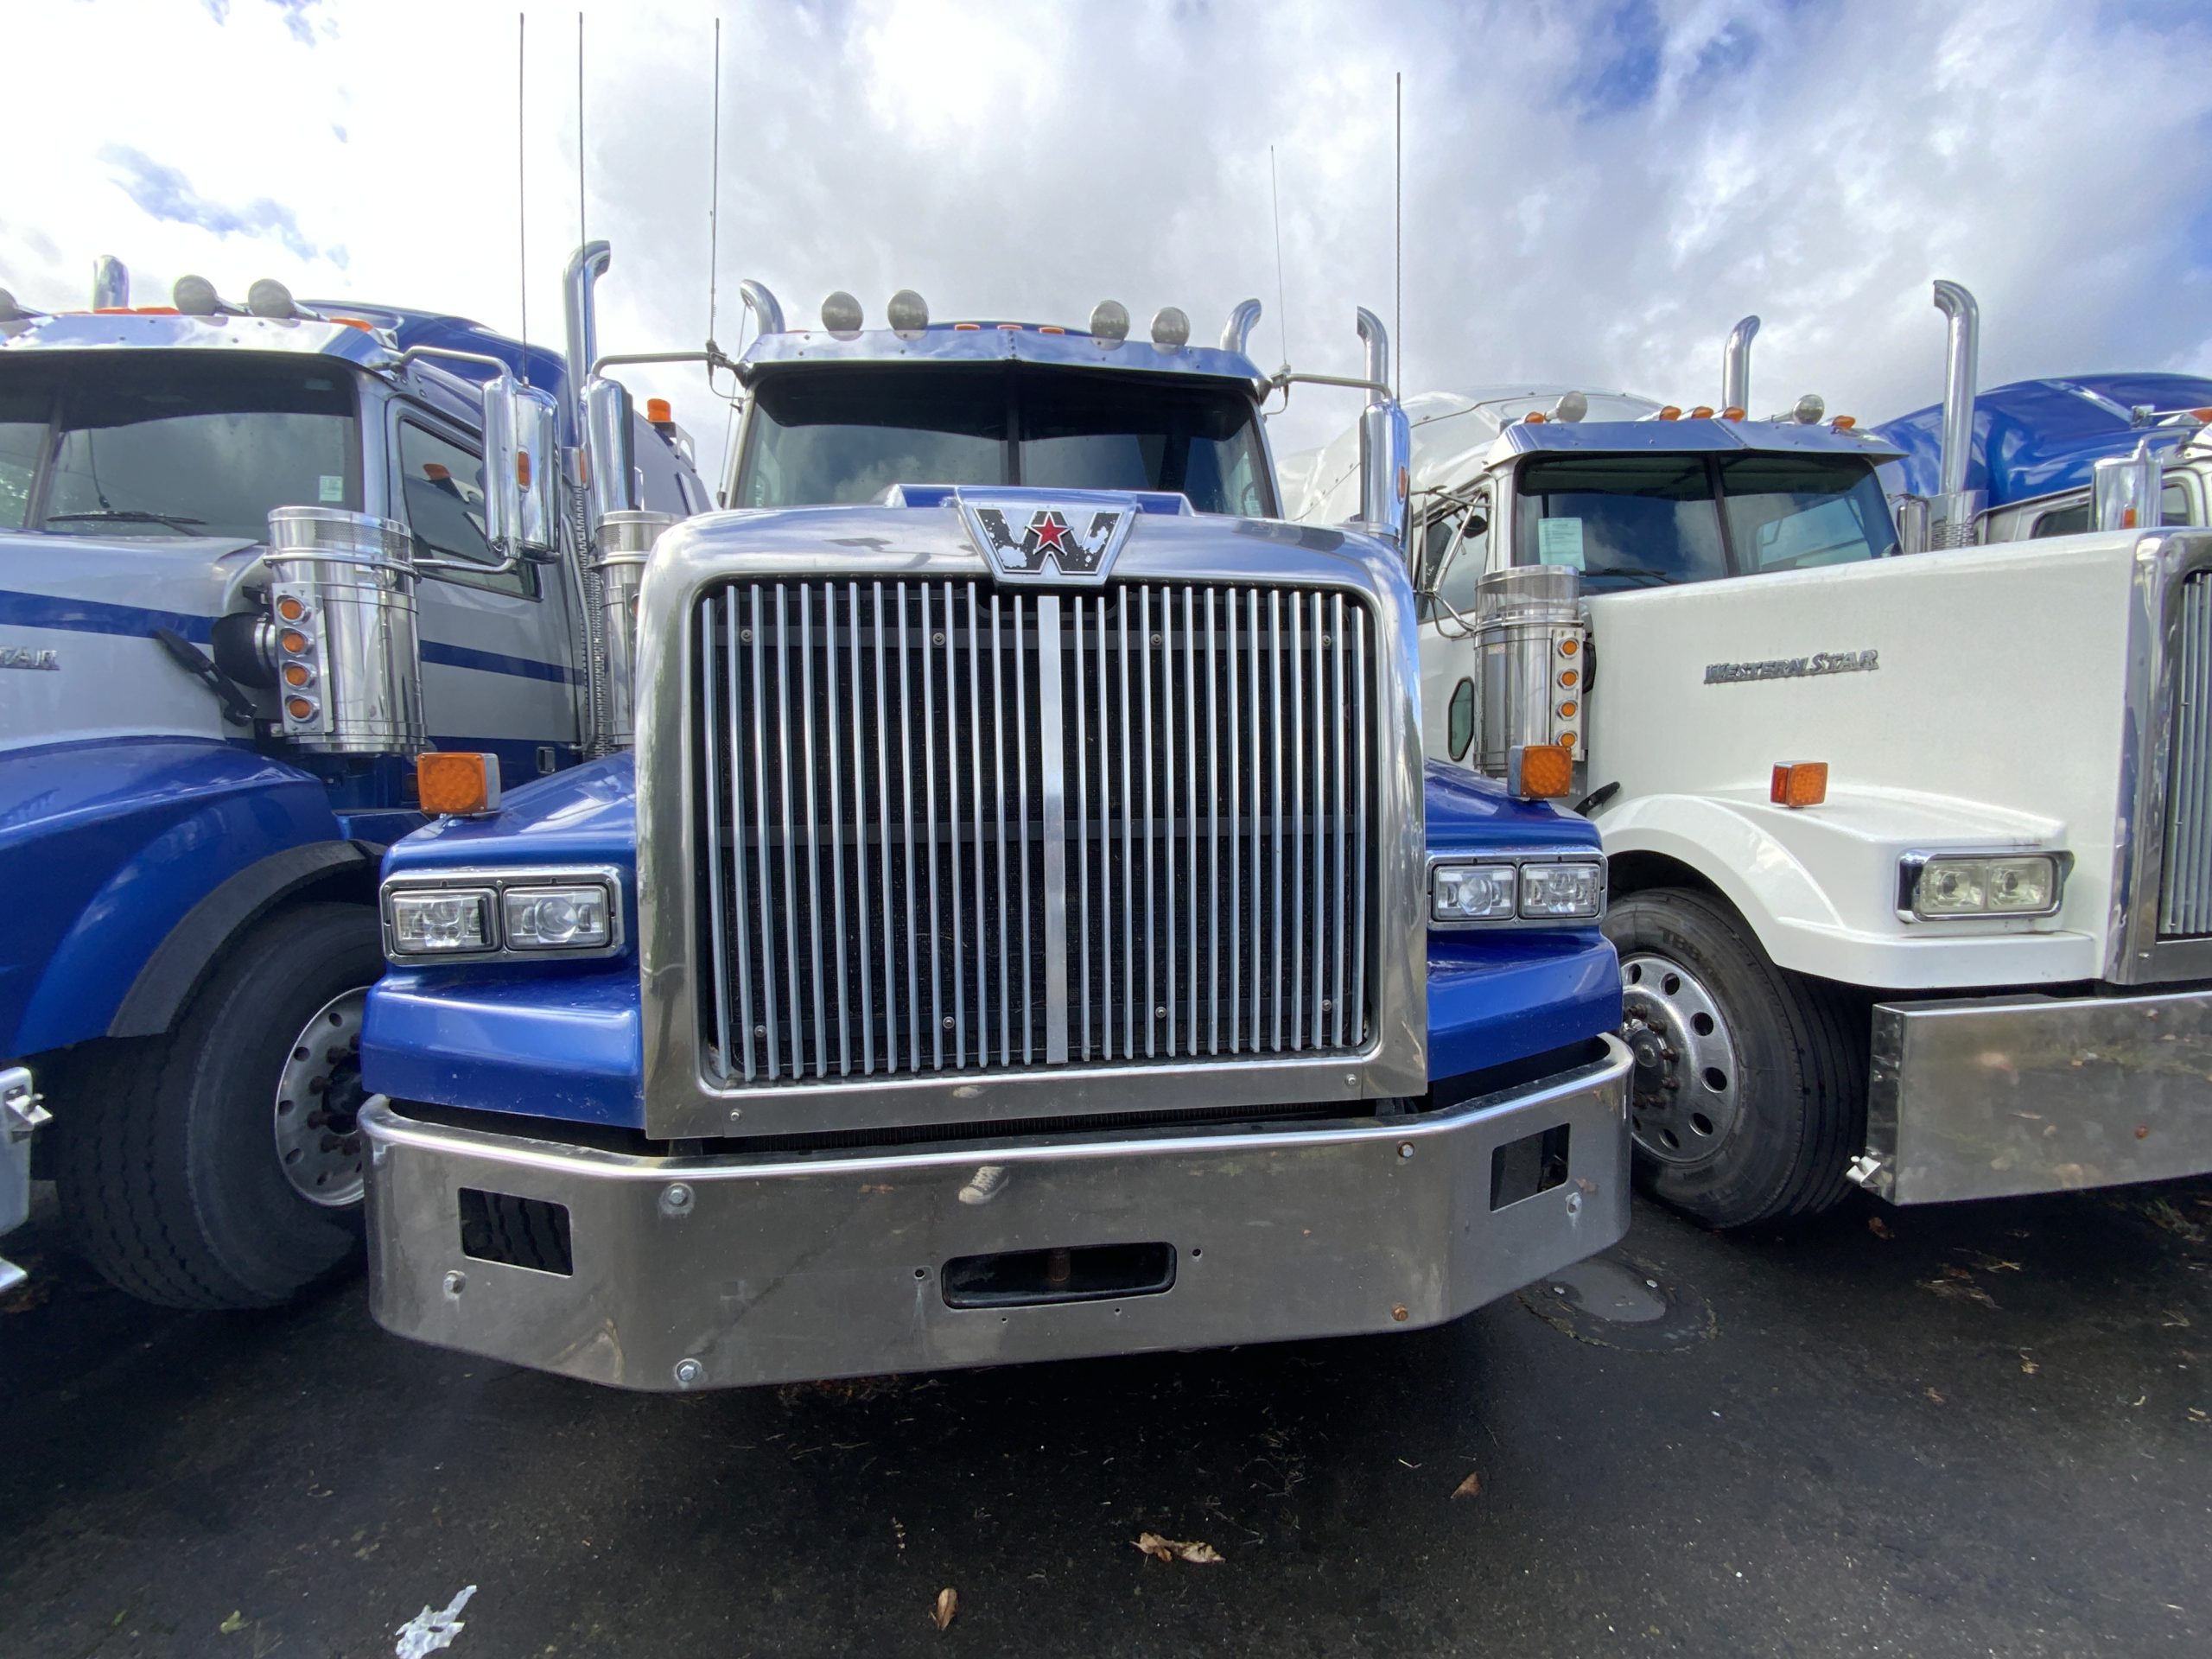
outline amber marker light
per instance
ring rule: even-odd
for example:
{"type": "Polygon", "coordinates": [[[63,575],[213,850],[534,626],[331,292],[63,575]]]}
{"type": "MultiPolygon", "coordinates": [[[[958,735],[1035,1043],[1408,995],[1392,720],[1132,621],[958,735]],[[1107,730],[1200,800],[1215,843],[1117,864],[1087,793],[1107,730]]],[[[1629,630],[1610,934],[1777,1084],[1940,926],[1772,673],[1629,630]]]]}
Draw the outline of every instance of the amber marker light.
{"type": "Polygon", "coordinates": [[[304,602],[296,596],[288,595],[279,600],[276,608],[280,618],[288,622],[297,622],[302,620],[307,613],[304,602]]]}
{"type": "Polygon", "coordinates": [[[1675,421],[1681,418],[1682,411],[1678,406],[1665,405],[1657,413],[1657,418],[1663,421],[1675,421]]]}
{"type": "Polygon", "coordinates": [[[280,635],[279,643],[283,651],[289,654],[298,655],[306,653],[309,649],[310,643],[305,634],[296,630],[286,630],[280,635]]]}
{"type": "Polygon", "coordinates": [[[1560,641],[1559,651],[1561,656],[1572,658],[1578,653],[1580,647],[1579,640],[1569,637],[1560,641]]]}
{"type": "Polygon", "coordinates": [[[1511,750],[1509,756],[1509,781],[1512,793],[1530,799],[1554,798],[1567,795],[1572,789],[1573,765],[1570,751],[1565,744],[1532,745],[1511,750]]]}
{"type": "Polygon", "coordinates": [[[653,397],[647,400],[645,412],[648,422],[655,426],[671,424],[673,421],[672,405],[667,398],[653,397]]]}
{"type": "Polygon", "coordinates": [[[1829,770],[1826,762],[1804,762],[1775,765],[1772,769],[1770,785],[1770,802],[1793,810],[1819,805],[1824,802],[1829,770]]]}
{"type": "Polygon", "coordinates": [[[495,754],[471,752],[429,752],[417,758],[416,780],[420,808],[431,815],[467,816],[487,813],[498,808],[500,794],[498,761],[495,754]]]}
{"type": "Polygon", "coordinates": [[[313,677],[310,671],[304,664],[291,663],[284,665],[283,677],[287,685],[296,689],[303,688],[309,684],[313,677]]]}

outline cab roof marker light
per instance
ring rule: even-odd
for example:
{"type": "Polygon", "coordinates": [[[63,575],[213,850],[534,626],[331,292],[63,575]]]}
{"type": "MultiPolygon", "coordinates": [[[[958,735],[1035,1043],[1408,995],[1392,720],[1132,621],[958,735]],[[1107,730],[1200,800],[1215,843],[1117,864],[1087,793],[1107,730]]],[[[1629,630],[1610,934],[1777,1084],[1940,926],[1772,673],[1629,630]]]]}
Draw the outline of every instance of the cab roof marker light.
{"type": "Polygon", "coordinates": [[[1065,336],[1068,331],[1065,327],[1058,325],[1039,325],[1037,331],[1042,334],[1065,336]]]}
{"type": "Polygon", "coordinates": [[[956,332],[979,332],[982,325],[970,321],[953,323],[953,327],[956,332]]]}
{"type": "Polygon", "coordinates": [[[1855,417],[1848,415],[1842,415],[1835,417],[1830,423],[1832,430],[1841,432],[1853,430],[1857,425],[1855,417]]]}
{"type": "Polygon", "coordinates": [[[1669,404],[1662,407],[1656,413],[1656,418],[1663,421],[1676,421],[1682,417],[1682,410],[1677,406],[1669,404]]]}
{"type": "Polygon", "coordinates": [[[1700,404],[1688,410],[1688,418],[1696,419],[1713,419],[1716,412],[1713,406],[1700,404]]]}
{"type": "Polygon", "coordinates": [[[1719,416],[1722,420],[1740,423],[1745,419],[1745,411],[1741,406],[1729,405],[1720,410],[1719,416]]]}
{"type": "Polygon", "coordinates": [[[929,325],[929,311],[926,301],[917,292],[910,289],[901,289],[893,295],[887,307],[887,318],[889,327],[895,332],[904,334],[922,333],[929,325]]]}

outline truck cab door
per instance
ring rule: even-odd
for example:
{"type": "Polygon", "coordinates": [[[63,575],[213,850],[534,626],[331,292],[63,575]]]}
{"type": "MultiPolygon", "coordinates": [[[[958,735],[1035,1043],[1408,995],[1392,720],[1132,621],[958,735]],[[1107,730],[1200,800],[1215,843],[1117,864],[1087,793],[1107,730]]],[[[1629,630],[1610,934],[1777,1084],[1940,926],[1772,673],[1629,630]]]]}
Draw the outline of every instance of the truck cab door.
{"type": "Polygon", "coordinates": [[[512,786],[571,763],[579,756],[583,677],[575,655],[571,595],[563,563],[529,564],[502,573],[485,535],[483,461],[477,438],[412,407],[395,413],[388,446],[392,470],[391,499],[412,534],[417,555],[483,564],[484,574],[443,570],[424,577],[416,588],[425,712],[431,740],[439,748],[480,750],[499,754],[504,779],[512,786]]]}
{"type": "Polygon", "coordinates": [[[1472,766],[1475,757],[1477,660],[1471,631],[1477,586],[1489,560],[1491,499],[1487,486],[1465,499],[1439,503],[1418,528],[1423,554],[1418,629],[1422,700],[1423,748],[1427,758],[1472,766]]]}

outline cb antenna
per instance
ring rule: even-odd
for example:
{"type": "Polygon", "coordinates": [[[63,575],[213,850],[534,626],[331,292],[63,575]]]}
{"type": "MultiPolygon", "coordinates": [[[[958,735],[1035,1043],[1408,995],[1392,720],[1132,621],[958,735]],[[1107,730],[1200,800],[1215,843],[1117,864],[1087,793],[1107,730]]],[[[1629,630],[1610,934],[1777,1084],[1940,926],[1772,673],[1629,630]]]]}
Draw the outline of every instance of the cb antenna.
{"type": "Polygon", "coordinates": [[[577,173],[579,210],[579,247],[588,244],[588,206],[585,170],[585,86],[584,14],[580,10],[577,15],[577,173]]]}
{"type": "Polygon", "coordinates": [[[1394,397],[1402,403],[1405,346],[1402,321],[1402,71],[1395,77],[1395,120],[1394,168],[1394,331],[1397,336],[1394,362],[1395,384],[1394,397]]]}
{"type": "Polygon", "coordinates": [[[1287,303],[1285,299],[1284,267],[1281,232],[1279,189],[1276,166],[1275,146],[1269,144],[1271,203],[1274,220],[1274,233],[1278,278],[1278,321],[1283,366],[1287,369],[1289,363],[1287,336],[1287,303]]]}
{"type": "Polygon", "coordinates": [[[526,15],[518,12],[518,212],[519,284],[521,306],[521,379],[525,387],[530,384],[527,315],[528,270],[526,230],[526,153],[524,93],[525,75],[526,15]]]}
{"type": "Polygon", "coordinates": [[[707,343],[713,347],[717,319],[718,272],[719,139],[719,106],[721,18],[715,19],[714,34],[712,140],[710,162],[709,249],[709,323],[707,343]]]}

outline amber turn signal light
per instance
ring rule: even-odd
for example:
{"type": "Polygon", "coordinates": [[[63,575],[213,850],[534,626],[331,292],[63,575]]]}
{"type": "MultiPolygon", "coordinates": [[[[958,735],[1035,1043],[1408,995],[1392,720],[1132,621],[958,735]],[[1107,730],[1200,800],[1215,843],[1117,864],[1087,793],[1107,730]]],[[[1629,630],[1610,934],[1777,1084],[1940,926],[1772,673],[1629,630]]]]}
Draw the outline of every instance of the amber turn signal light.
{"type": "Polygon", "coordinates": [[[1546,799],[1564,797],[1572,790],[1573,763],[1569,748],[1563,744],[1532,745],[1509,751],[1509,782],[1511,792],[1526,798],[1546,799]]]}
{"type": "Polygon", "coordinates": [[[671,424],[673,421],[672,406],[669,399],[655,397],[646,400],[646,417],[649,423],[657,426],[671,424]]]}
{"type": "Polygon", "coordinates": [[[1828,768],[1826,762],[1801,762],[1773,766],[1770,784],[1770,802],[1793,809],[1819,805],[1825,800],[1828,768]]]}
{"type": "Polygon", "coordinates": [[[434,815],[471,816],[496,810],[500,797],[499,763],[495,754],[470,752],[432,752],[419,756],[416,767],[419,804],[424,812],[434,815]]]}

